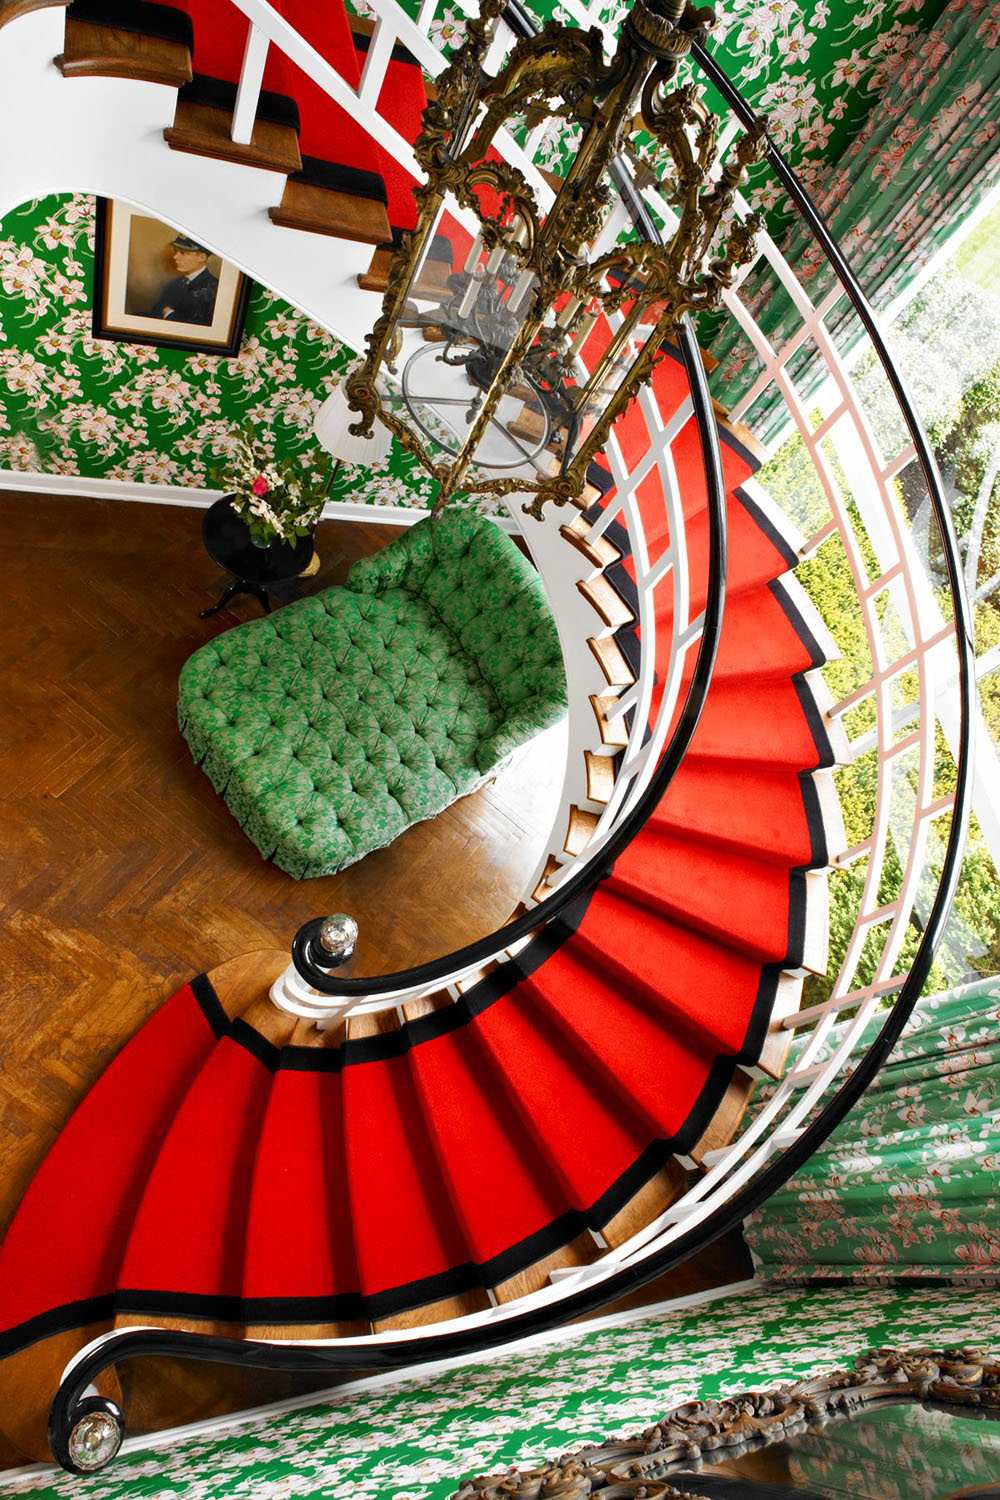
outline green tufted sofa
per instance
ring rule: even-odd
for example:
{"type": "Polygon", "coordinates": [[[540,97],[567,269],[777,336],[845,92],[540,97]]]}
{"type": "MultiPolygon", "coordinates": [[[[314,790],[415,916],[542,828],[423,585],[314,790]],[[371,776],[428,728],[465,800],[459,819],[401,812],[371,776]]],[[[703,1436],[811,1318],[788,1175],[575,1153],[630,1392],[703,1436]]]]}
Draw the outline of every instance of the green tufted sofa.
{"type": "Polygon", "coordinates": [[[563,716],[566,704],[565,678],[558,638],[541,580],[510,538],[484,517],[458,510],[419,522],[375,555],[353,564],[344,587],[335,587],[230,630],[194,653],[180,673],[178,718],[192,753],[262,855],[296,878],[331,874],[390,842],[410,825],[435,814],[476,787],[518,746],[563,716]]]}

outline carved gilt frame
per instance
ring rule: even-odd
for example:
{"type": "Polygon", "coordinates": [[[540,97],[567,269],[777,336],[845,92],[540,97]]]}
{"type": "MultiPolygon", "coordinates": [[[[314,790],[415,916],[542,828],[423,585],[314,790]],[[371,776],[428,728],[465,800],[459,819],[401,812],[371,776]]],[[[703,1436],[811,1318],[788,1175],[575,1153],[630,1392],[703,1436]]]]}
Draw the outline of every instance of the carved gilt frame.
{"type": "Polygon", "coordinates": [[[669,1483],[669,1476],[699,1460],[718,1460],[778,1441],[810,1425],[887,1401],[932,1401],[1000,1412],[1000,1359],[969,1348],[937,1350],[920,1348],[902,1351],[879,1349],[858,1355],[851,1368],[768,1389],[725,1398],[683,1402],[656,1423],[636,1435],[584,1447],[529,1470],[511,1467],[499,1474],[464,1479],[450,1500],[582,1500],[591,1496],[612,1500],[699,1500],[687,1490],[682,1494],[669,1483]]]}

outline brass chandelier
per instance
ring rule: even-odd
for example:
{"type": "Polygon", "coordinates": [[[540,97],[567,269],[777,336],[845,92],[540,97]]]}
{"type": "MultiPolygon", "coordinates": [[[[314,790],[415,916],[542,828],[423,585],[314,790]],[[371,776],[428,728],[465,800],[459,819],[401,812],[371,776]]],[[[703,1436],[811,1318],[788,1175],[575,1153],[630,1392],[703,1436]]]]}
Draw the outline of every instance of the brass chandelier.
{"type": "Polygon", "coordinates": [[[723,164],[718,161],[716,120],[689,83],[677,84],[678,62],[712,25],[713,12],[674,0],[635,0],[611,60],[605,60],[601,34],[549,21],[536,35],[516,41],[495,77],[483,65],[506,0],[481,0],[480,11],[439,81],[437,98],[427,106],[414,152],[428,180],[415,191],[419,218],[393,262],[380,316],[367,338],[367,357],[345,382],[346,401],[361,418],[350,430],[362,438],[382,423],[439,483],[436,513],[457,493],[532,496],[525,509],[539,517],[547,500],[562,505],[581,494],[590,461],[606,442],[612,425],[637,392],[685,315],[713,309],[753,252],[759,218],[732,221],[735,195],[764,146],[763,134],[745,134],[723,164]],[[546,210],[526,176],[498,154],[494,144],[501,128],[524,132],[555,121],[568,159],[546,210]],[[673,217],[658,243],[639,238],[631,227],[607,234],[625,158],[639,174],[653,172],[673,217]],[[444,214],[475,232],[464,266],[442,282],[427,271],[444,214]]]}

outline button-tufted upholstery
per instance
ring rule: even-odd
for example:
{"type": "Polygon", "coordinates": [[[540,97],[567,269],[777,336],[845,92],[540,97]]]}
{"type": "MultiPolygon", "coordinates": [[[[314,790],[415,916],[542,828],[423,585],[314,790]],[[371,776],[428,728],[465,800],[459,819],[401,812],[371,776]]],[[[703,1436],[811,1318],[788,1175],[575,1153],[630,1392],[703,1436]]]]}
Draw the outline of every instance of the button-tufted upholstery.
{"type": "Polygon", "coordinates": [[[564,715],[566,700],[565,675],[555,627],[539,577],[510,539],[485,517],[454,510],[436,521],[422,520],[374,556],[354,564],[345,583],[227,632],[196,652],[181,670],[178,720],[192,752],[260,852],[296,878],[333,873],[398,836],[412,823],[435,815],[457,798],[474,789],[513,749],[564,715]]]}

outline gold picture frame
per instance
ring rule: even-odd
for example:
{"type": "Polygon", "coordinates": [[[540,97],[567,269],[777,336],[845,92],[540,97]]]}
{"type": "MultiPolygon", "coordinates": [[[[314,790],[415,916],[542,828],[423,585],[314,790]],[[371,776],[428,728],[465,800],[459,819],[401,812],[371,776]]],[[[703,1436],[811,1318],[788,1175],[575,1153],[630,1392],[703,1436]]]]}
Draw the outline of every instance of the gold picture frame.
{"type": "Polygon", "coordinates": [[[97,199],[93,300],[93,337],[233,357],[239,352],[252,281],[243,272],[173,226],[121,200],[97,199]]]}

